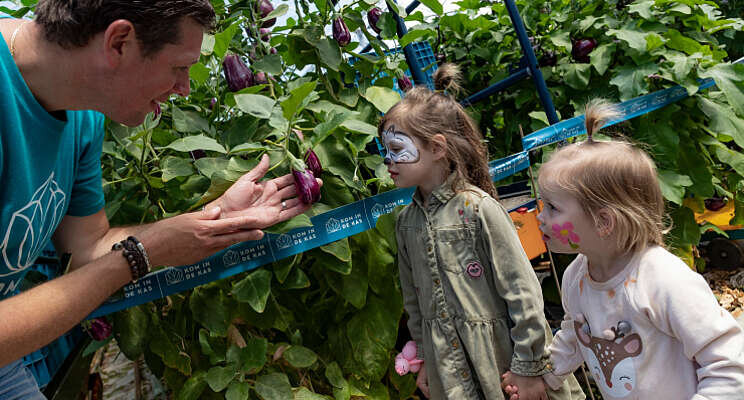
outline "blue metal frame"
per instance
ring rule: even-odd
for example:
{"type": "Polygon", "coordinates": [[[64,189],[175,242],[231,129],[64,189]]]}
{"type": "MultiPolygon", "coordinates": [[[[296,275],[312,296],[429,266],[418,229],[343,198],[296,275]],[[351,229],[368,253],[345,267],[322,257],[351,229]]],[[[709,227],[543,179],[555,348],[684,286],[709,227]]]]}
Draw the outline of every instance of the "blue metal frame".
{"type": "MultiPolygon", "coordinates": [[[[545,111],[548,120],[551,125],[559,122],[552,99],[540,69],[522,19],[514,0],[503,0],[512,21],[519,42],[523,53],[523,58],[519,69],[506,78],[476,93],[461,101],[462,106],[469,106],[509,87],[528,77],[532,79],[537,90],[539,98],[545,111]]],[[[419,65],[409,44],[403,50],[415,83],[419,84],[425,82],[425,77],[422,70],[423,66],[419,65]]],[[[397,32],[400,39],[408,32],[403,19],[388,4],[388,9],[397,18],[397,32]]],[[[409,15],[421,2],[414,0],[404,9],[409,15]]],[[[361,52],[365,53],[371,50],[371,46],[367,45],[361,52]]]]}

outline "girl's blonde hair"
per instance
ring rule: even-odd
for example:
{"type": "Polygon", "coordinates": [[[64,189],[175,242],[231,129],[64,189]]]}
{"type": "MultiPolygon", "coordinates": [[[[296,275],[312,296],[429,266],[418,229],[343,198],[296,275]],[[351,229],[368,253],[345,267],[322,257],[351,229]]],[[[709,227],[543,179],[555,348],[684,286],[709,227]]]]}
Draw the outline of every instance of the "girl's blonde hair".
{"type": "Polygon", "coordinates": [[[567,191],[581,204],[584,211],[592,217],[596,226],[600,226],[600,209],[608,210],[614,218],[614,230],[617,234],[620,248],[629,251],[640,251],[651,245],[663,246],[664,216],[664,203],[655,165],[646,152],[625,141],[598,141],[593,138],[593,134],[607,121],[615,118],[620,114],[612,104],[600,99],[594,99],[587,104],[585,115],[588,138],[584,141],[568,145],[556,151],[540,169],[538,181],[540,188],[549,191],[558,190],[567,191]]]}
{"type": "Polygon", "coordinates": [[[451,172],[457,173],[458,177],[453,184],[453,190],[457,191],[462,189],[465,181],[479,187],[493,197],[498,198],[489,173],[487,148],[477,125],[455,98],[460,89],[460,70],[455,64],[445,63],[438,68],[433,75],[436,91],[432,91],[425,86],[419,85],[408,91],[403,99],[391,108],[382,118],[378,126],[379,136],[388,123],[393,123],[406,133],[417,138],[426,146],[430,146],[432,137],[437,134],[443,134],[447,140],[446,156],[451,172]]]}

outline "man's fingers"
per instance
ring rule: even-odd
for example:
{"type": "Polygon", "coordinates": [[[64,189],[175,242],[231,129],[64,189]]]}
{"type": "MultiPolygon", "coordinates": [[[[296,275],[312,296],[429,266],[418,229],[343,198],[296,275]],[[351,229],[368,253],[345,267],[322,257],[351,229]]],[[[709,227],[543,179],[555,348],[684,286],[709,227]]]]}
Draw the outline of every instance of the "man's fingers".
{"type": "Polygon", "coordinates": [[[286,208],[280,212],[279,219],[280,221],[284,221],[290,219],[307,211],[312,206],[302,203],[298,198],[292,198],[294,199],[285,200],[286,208]]]}
{"type": "Polygon", "coordinates": [[[218,219],[221,213],[221,208],[218,206],[214,206],[206,205],[199,213],[199,219],[208,220],[213,220],[218,219]]]}
{"type": "Polygon", "coordinates": [[[275,178],[267,182],[273,182],[277,187],[280,191],[285,188],[287,187],[294,188],[294,179],[292,174],[287,174],[280,177],[275,178]]]}
{"type": "Polygon", "coordinates": [[[256,167],[255,167],[244,175],[244,178],[255,182],[262,178],[268,170],[269,166],[269,156],[266,154],[264,154],[256,167]]]}
{"type": "Polygon", "coordinates": [[[218,247],[225,248],[231,246],[235,244],[244,242],[249,241],[259,240],[264,237],[264,232],[258,229],[254,229],[250,230],[243,230],[219,236],[220,246],[218,247]]]}
{"type": "Polygon", "coordinates": [[[226,234],[241,230],[248,230],[255,229],[258,225],[259,219],[257,216],[249,215],[247,216],[244,215],[240,216],[230,217],[208,222],[209,233],[214,236],[226,234]]]}

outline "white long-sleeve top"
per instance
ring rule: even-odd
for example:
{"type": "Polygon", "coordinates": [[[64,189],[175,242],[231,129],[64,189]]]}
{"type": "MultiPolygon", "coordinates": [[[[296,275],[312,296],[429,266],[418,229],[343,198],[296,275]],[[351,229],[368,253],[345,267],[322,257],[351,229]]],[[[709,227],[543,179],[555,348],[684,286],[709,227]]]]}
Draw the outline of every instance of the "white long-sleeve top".
{"type": "Polygon", "coordinates": [[[543,377],[550,387],[554,387],[585,360],[605,400],[623,399],[642,400],[683,400],[744,399],[744,333],[731,315],[719,305],[703,277],[693,271],[677,257],[660,247],[655,246],[638,253],[621,273],[605,282],[592,281],[588,273],[586,256],[579,255],[564,273],[562,302],[567,316],[550,346],[553,371],[543,377]],[[622,334],[616,336],[618,325],[622,334]]]}

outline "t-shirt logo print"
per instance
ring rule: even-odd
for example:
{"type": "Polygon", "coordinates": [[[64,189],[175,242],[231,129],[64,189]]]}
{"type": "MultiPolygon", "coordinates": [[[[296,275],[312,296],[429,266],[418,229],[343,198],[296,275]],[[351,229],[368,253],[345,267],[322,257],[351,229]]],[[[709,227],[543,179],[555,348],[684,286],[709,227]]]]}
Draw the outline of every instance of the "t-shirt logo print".
{"type": "Polygon", "coordinates": [[[618,398],[623,398],[631,394],[637,383],[637,378],[633,358],[642,352],[642,342],[640,336],[636,333],[611,340],[592,336],[583,329],[581,323],[574,321],[574,327],[577,338],[583,346],[580,346],[584,359],[603,392],[618,398]]]}
{"type": "Polygon", "coordinates": [[[17,211],[13,213],[2,243],[0,247],[5,265],[11,271],[5,272],[0,269],[0,276],[10,275],[23,270],[30,266],[44,247],[64,215],[64,208],[66,196],[54,179],[53,171],[47,180],[37,189],[28,203],[17,211]],[[14,243],[18,243],[18,247],[13,247],[14,243]]]}

